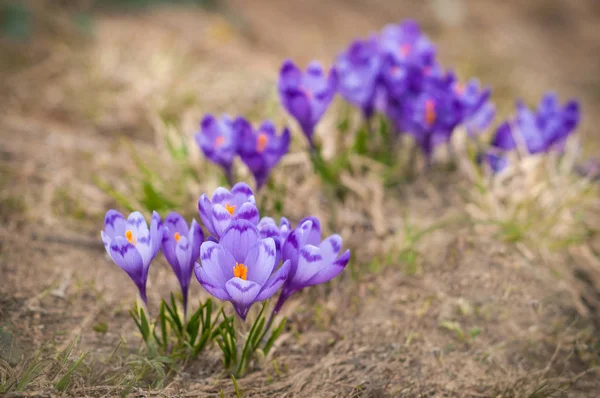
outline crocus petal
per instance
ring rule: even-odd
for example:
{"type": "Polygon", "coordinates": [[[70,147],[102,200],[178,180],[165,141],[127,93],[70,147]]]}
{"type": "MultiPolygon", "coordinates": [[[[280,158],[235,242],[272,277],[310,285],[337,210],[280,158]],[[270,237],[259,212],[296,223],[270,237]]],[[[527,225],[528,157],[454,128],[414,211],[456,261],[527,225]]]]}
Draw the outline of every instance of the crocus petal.
{"type": "Polygon", "coordinates": [[[200,258],[204,270],[210,280],[223,288],[228,279],[233,278],[233,268],[235,265],[235,260],[223,247],[216,243],[207,241],[202,244],[200,258]]]}
{"type": "Polygon", "coordinates": [[[511,150],[516,148],[516,143],[512,135],[512,131],[509,123],[506,122],[499,126],[492,141],[492,145],[496,147],[500,148],[504,150],[511,150]]]}
{"type": "Polygon", "coordinates": [[[187,223],[182,216],[175,212],[170,212],[167,216],[164,221],[165,226],[167,226],[171,232],[173,234],[177,233],[181,236],[187,236],[189,231],[187,223]]]}
{"type": "Polygon", "coordinates": [[[340,273],[341,273],[346,266],[350,258],[350,251],[346,250],[338,259],[331,263],[327,263],[320,271],[307,282],[307,285],[310,286],[319,284],[327,282],[332,279],[340,273]]]}
{"type": "Polygon", "coordinates": [[[213,225],[215,229],[215,234],[218,236],[222,236],[227,227],[231,224],[233,217],[229,211],[223,206],[219,204],[213,204],[212,213],[213,225]]]}
{"type": "Polygon", "coordinates": [[[258,230],[255,225],[245,220],[236,220],[226,229],[219,243],[225,250],[232,254],[236,262],[243,263],[250,248],[260,239],[258,230]]]}
{"type": "Polygon", "coordinates": [[[321,233],[320,222],[318,218],[313,216],[305,217],[299,224],[303,229],[302,225],[306,222],[311,221],[310,228],[305,228],[305,237],[304,244],[310,244],[316,246],[318,246],[321,240],[321,233]]]}
{"type": "Polygon", "coordinates": [[[224,285],[221,285],[217,282],[210,278],[203,267],[196,263],[195,269],[195,273],[196,277],[199,282],[208,293],[221,300],[228,301],[232,299],[224,288],[224,285]]]}
{"type": "Polygon", "coordinates": [[[249,308],[255,301],[257,296],[261,289],[261,286],[252,281],[246,280],[239,278],[233,278],[227,282],[225,288],[236,308],[236,310],[249,308]]]}
{"type": "Polygon", "coordinates": [[[110,244],[112,239],[103,231],[101,231],[101,236],[105,249],[109,256],[111,256],[110,249],[110,244]]]}
{"type": "Polygon", "coordinates": [[[241,182],[237,182],[232,188],[231,193],[233,197],[232,202],[233,205],[239,206],[248,201],[254,202],[254,194],[252,190],[248,184],[241,182]]]}
{"type": "Polygon", "coordinates": [[[144,272],[144,264],[141,256],[135,246],[128,242],[126,238],[122,237],[117,237],[112,240],[109,248],[111,257],[116,264],[125,271],[138,286],[145,285],[144,272]]]}
{"type": "Polygon", "coordinates": [[[110,210],[106,213],[104,226],[104,230],[107,236],[112,239],[118,236],[124,236],[126,231],[126,221],[123,215],[119,212],[115,210],[110,210]]]}
{"type": "Polygon", "coordinates": [[[243,263],[248,268],[247,279],[253,281],[262,286],[272,273],[275,266],[276,252],[275,241],[271,238],[266,238],[258,242],[250,248],[243,263]]]}
{"type": "Polygon", "coordinates": [[[198,260],[200,253],[200,247],[204,240],[204,234],[199,224],[193,219],[188,236],[188,239],[190,243],[192,250],[191,258],[193,263],[198,260]]]}
{"type": "Polygon", "coordinates": [[[159,214],[155,211],[153,211],[150,228],[151,250],[152,258],[156,255],[161,246],[162,239],[163,235],[163,223],[161,218],[159,214]]]}
{"type": "Polygon", "coordinates": [[[202,222],[211,235],[216,235],[212,221],[212,203],[208,198],[206,194],[202,194],[198,201],[198,207],[200,218],[202,222]]]}
{"type": "Polygon", "coordinates": [[[306,245],[300,249],[297,268],[292,283],[296,288],[300,288],[306,286],[306,283],[319,272],[323,264],[323,258],[318,247],[311,245],[306,245]]]}
{"type": "Polygon", "coordinates": [[[192,263],[191,259],[192,251],[190,243],[186,237],[182,236],[177,243],[176,250],[176,254],[180,268],[180,275],[178,275],[181,282],[182,286],[188,286],[192,270],[192,263]]]}
{"type": "Polygon", "coordinates": [[[235,215],[236,219],[245,220],[250,222],[255,225],[257,225],[259,221],[259,212],[255,204],[249,202],[245,202],[239,209],[238,213],[237,211],[235,215]]]}
{"type": "Polygon", "coordinates": [[[230,203],[228,204],[232,204],[233,198],[233,197],[232,193],[228,190],[222,187],[218,187],[214,192],[212,198],[212,202],[213,206],[216,204],[224,205],[230,203]]]}
{"type": "Polygon", "coordinates": [[[282,266],[267,280],[263,286],[261,291],[256,298],[256,301],[262,301],[267,299],[274,295],[278,291],[288,278],[290,267],[290,260],[284,262],[282,266]]]}
{"type": "Polygon", "coordinates": [[[342,239],[339,235],[335,234],[330,236],[324,240],[319,246],[324,262],[328,263],[333,262],[338,255],[341,250],[342,243],[342,239]]]}
{"type": "Polygon", "coordinates": [[[179,262],[177,258],[176,251],[177,242],[176,242],[173,234],[168,227],[165,227],[162,242],[162,250],[163,254],[167,261],[171,266],[176,274],[179,274],[180,266],[179,262]]]}

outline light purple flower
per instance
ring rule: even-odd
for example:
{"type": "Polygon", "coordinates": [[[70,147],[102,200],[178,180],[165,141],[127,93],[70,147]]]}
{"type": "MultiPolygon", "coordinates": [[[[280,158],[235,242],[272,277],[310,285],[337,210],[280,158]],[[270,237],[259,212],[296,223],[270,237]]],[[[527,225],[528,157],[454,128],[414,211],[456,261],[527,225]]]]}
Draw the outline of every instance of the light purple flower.
{"type": "Polygon", "coordinates": [[[109,210],[106,214],[104,228],[101,235],[106,251],[115,263],[126,272],[137,286],[142,300],[147,304],[146,287],[149,266],[160,248],[163,235],[163,226],[159,214],[153,211],[150,230],[141,212],[132,212],[126,220],[117,210],[109,210]]]}
{"type": "Polygon", "coordinates": [[[264,121],[256,131],[248,121],[242,118],[237,118],[234,124],[239,133],[240,138],[239,153],[242,160],[248,167],[255,177],[257,190],[259,190],[268,178],[270,171],[288,151],[290,142],[290,132],[288,128],[284,128],[281,135],[277,135],[276,129],[273,123],[269,121],[264,121]]]}
{"type": "Polygon", "coordinates": [[[187,223],[183,217],[177,213],[172,212],[165,218],[164,223],[162,246],[162,250],[165,257],[171,266],[180,284],[183,299],[184,315],[187,309],[188,295],[188,290],[193,269],[195,263],[198,259],[200,254],[200,247],[205,238],[202,230],[194,219],[189,229],[187,223]]]}
{"type": "Polygon", "coordinates": [[[298,121],[311,146],[313,146],[313,135],[315,126],[319,122],[332,100],[335,94],[337,86],[337,72],[333,67],[327,76],[325,74],[321,65],[315,61],[311,62],[304,73],[290,60],[286,60],[283,64],[280,71],[280,75],[278,87],[281,101],[286,110],[298,121]]]}
{"type": "Polygon", "coordinates": [[[336,60],[335,67],[338,73],[339,81],[339,92],[345,100],[361,108],[365,117],[370,118],[373,113],[381,68],[381,59],[377,37],[374,36],[366,40],[357,40],[352,43],[346,51],[338,56],[336,60]]]}
{"type": "Polygon", "coordinates": [[[206,194],[202,194],[198,202],[198,207],[201,220],[210,233],[218,240],[233,221],[238,220],[246,220],[255,225],[259,223],[259,212],[256,206],[255,198],[252,189],[246,184],[241,182],[234,185],[230,191],[222,187],[217,188],[213,193],[212,200],[208,198],[206,194]]]}
{"type": "Polygon", "coordinates": [[[382,53],[393,56],[400,64],[409,67],[415,67],[420,69],[427,68],[434,66],[436,62],[436,52],[435,47],[429,39],[423,34],[419,25],[415,20],[405,20],[403,23],[394,25],[390,24],[383,28],[379,37],[379,43],[382,53]]]}
{"type": "Polygon", "coordinates": [[[196,276],[201,285],[211,294],[220,300],[232,302],[236,312],[244,321],[251,306],[256,302],[268,299],[282,286],[288,275],[291,263],[287,261],[277,270],[275,243],[272,238],[261,239],[258,229],[255,225],[245,220],[235,220],[225,231],[219,243],[207,241],[202,244],[200,259],[202,265],[196,263],[195,272],[196,276]]]}
{"type": "Polygon", "coordinates": [[[290,261],[290,271],[273,313],[277,313],[285,301],[294,293],[306,287],[328,282],[340,273],[346,266],[350,258],[350,251],[346,250],[343,254],[339,255],[342,248],[342,238],[336,234],[332,235],[321,241],[320,221],[315,217],[307,217],[301,221],[297,227],[289,234],[282,246],[282,261],[290,261]]]}
{"type": "Polygon", "coordinates": [[[238,149],[239,138],[237,130],[233,128],[233,122],[227,115],[223,115],[218,119],[207,113],[201,122],[201,130],[195,136],[196,141],[206,157],[211,161],[224,169],[229,184],[232,184],[232,178],[231,171],[232,163],[238,149]]]}

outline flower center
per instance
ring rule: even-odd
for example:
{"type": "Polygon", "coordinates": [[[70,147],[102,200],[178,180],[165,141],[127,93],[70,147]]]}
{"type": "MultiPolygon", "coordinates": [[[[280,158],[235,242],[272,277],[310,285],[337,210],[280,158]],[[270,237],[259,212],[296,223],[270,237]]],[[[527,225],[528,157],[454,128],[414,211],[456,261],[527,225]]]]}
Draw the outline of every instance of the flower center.
{"type": "Polygon", "coordinates": [[[257,142],[256,150],[260,153],[262,153],[264,150],[268,142],[268,138],[266,134],[262,133],[258,135],[257,142]]]}
{"type": "Polygon", "coordinates": [[[181,237],[179,233],[177,232],[175,232],[174,237],[175,241],[177,242],[179,241],[181,237]]]}
{"type": "Polygon", "coordinates": [[[233,271],[234,277],[240,278],[243,280],[247,280],[247,276],[248,268],[242,263],[237,263],[236,261],[236,265],[233,267],[233,271]]]}
{"type": "Polygon", "coordinates": [[[465,92],[465,88],[464,84],[458,83],[455,89],[457,94],[461,95],[465,92]]]}
{"type": "Polygon", "coordinates": [[[430,99],[425,101],[425,120],[428,125],[431,126],[436,120],[435,101],[430,99]]]}
{"type": "Polygon", "coordinates": [[[223,207],[229,212],[231,216],[233,216],[235,211],[236,207],[235,205],[231,205],[228,203],[223,207]]]}
{"type": "Polygon", "coordinates": [[[401,73],[401,68],[398,66],[393,66],[391,69],[391,73],[393,77],[399,77],[401,73]]]}
{"type": "Polygon", "coordinates": [[[222,136],[218,136],[214,141],[214,145],[217,149],[218,148],[224,144],[225,140],[226,139],[222,136]]]}
{"type": "Polygon", "coordinates": [[[131,230],[127,230],[125,234],[125,236],[129,243],[133,244],[134,246],[136,243],[136,239],[134,235],[133,237],[133,233],[131,230]]]}
{"type": "Polygon", "coordinates": [[[406,57],[411,51],[411,45],[409,44],[402,44],[399,49],[399,52],[401,56],[406,57]]]}
{"type": "Polygon", "coordinates": [[[300,90],[302,92],[306,95],[307,99],[310,100],[313,98],[313,94],[311,90],[307,89],[308,88],[301,87],[300,90]]]}

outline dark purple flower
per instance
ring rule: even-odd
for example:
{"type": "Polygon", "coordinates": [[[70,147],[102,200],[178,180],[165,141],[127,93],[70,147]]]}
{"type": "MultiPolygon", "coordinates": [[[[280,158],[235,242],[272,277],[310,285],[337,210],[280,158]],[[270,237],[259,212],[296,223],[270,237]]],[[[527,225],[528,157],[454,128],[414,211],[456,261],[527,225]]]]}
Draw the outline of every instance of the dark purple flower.
{"type": "Polygon", "coordinates": [[[184,314],[187,308],[188,290],[193,269],[195,263],[199,257],[201,244],[204,240],[204,235],[199,225],[194,219],[189,229],[186,221],[178,213],[172,212],[164,219],[164,230],[162,242],[162,250],[165,257],[171,266],[180,284],[183,298],[184,314]]]}
{"type": "Polygon", "coordinates": [[[433,78],[425,84],[420,92],[408,95],[401,101],[389,101],[388,114],[397,125],[399,131],[404,131],[412,135],[425,153],[429,158],[436,146],[449,140],[454,129],[461,121],[461,105],[452,88],[454,81],[454,76],[451,72],[439,77],[433,78]]]}
{"type": "Polygon", "coordinates": [[[279,85],[279,92],[281,101],[286,110],[297,120],[312,147],[314,129],[316,125],[320,120],[334,97],[337,87],[337,72],[333,67],[327,76],[323,70],[319,63],[315,61],[311,62],[304,73],[290,60],[286,60],[283,64],[280,71],[279,85]]]}
{"type": "Polygon", "coordinates": [[[147,304],[146,291],[146,285],[149,266],[160,248],[163,235],[163,228],[162,221],[158,213],[153,212],[150,230],[141,212],[132,212],[126,220],[122,214],[115,210],[109,210],[105,215],[104,231],[100,232],[106,250],[114,262],[128,274],[138,288],[142,300],[147,304]]]}
{"type": "Polygon", "coordinates": [[[234,185],[230,191],[222,187],[217,188],[213,194],[212,200],[208,198],[206,194],[202,194],[198,202],[198,207],[201,220],[210,233],[219,241],[223,233],[232,222],[236,220],[246,220],[255,225],[259,223],[259,214],[252,189],[245,183],[240,182],[234,185]]]}
{"type": "Polygon", "coordinates": [[[232,184],[231,168],[233,160],[238,150],[239,137],[236,129],[233,128],[233,122],[227,115],[223,115],[218,119],[208,113],[204,117],[201,123],[201,130],[195,135],[196,141],[206,157],[211,161],[223,168],[227,177],[229,183],[232,184]]]}
{"type": "Polygon", "coordinates": [[[357,40],[352,43],[346,51],[337,57],[335,65],[338,75],[338,88],[340,93],[345,100],[361,108],[366,118],[370,118],[374,110],[374,106],[381,68],[381,59],[377,37],[372,37],[366,40],[357,40]]]}
{"type": "Polygon", "coordinates": [[[196,276],[201,285],[211,294],[220,300],[231,301],[237,314],[244,320],[253,303],[270,298],[284,284],[290,269],[290,261],[285,261],[281,267],[277,269],[275,244],[272,238],[261,239],[258,229],[255,225],[245,220],[235,220],[225,231],[219,243],[206,241],[202,245],[200,259],[202,265],[196,263],[195,272],[196,276]]]}
{"type": "Polygon", "coordinates": [[[264,121],[256,131],[249,122],[242,118],[238,118],[235,122],[235,127],[239,132],[240,139],[239,152],[241,159],[248,167],[255,177],[257,190],[259,190],[265,182],[269,175],[270,171],[288,151],[290,142],[290,132],[288,128],[284,128],[282,134],[278,135],[275,127],[273,123],[269,121],[264,121]]]}
{"type": "Polygon", "coordinates": [[[497,130],[492,142],[493,146],[506,150],[511,150],[517,148],[517,142],[523,143],[529,153],[533,154],[547,151],[552,148],[557,148],[561,151],[567,137],[573,132],[579,121],[580,115],[578,102],[573,100],[567,102],[565,106],[561,107],[555,94],[549,92],[543,98],[535,113],[520,101],[517,102],[517,112],[514,122],[504,122],[497,130]]]}
{"type": "Polygon", "coordinates": [[[320,221],[315,217],[307,217],[301,221],[297,227],[289,234],[282,246],[282,261],[290,261],[290,271],[278,301],[273,312],[277,313],[285,301],[294,293],[306,287],[324,283],[334,278],[346,267],[350,257],[350,250],[346,251],[338,257],[342,247],[342,238],[338,235],[332,235],[321,241],[320,221]]]}

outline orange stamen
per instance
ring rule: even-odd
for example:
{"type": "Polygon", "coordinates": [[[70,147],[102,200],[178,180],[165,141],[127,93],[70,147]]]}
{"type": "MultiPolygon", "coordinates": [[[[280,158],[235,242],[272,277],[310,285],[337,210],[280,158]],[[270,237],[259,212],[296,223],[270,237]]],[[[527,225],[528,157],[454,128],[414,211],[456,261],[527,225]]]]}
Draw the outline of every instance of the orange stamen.
{"type": "Polygon", "coordinates": [[[313,96],[313,93],[308,89],[301,87],[300,90],[306,95],[307,99],[311,100],[313,96]]]}
{"type": "Polygon", "coordinates": [[[258,135],[257,142],[256,150],[260,153],[262,153],[264,150],[268,142],[268,138],[266,134],[262,133],[258,135]]]}
{"type": "Polygon", "coordinates": [[[456,89],[455,89],[458,94],[463,94],[465,90],[465,88],[464,84],[459,83],[456,85],[456,89]]]}
{"type": "Polygon", "coordinates": [[[132,231],[131,230],[127,230],[125,234],[126,239],[127,237],[128,242],[134,245],[136,244],[136,239],[133,235],[132,231]]]}
{"type": "Polygon", "coordinates": [[[408,44],[403,44],[402,46],[401,44],[399,51],[402,56],[405,57],[411,52],[411,46],[408,44]]]}
{"type": "Polygon", "coordinates": [[[242,263],[237,263],[236,261],[236,265],[233,267],[233,271],[234,277],[240,278],[243,280],[247,280],[247,278],[248,268],[242,263]]]}
{"type": "Polygon", "coordinates": [[[228,203],[225,206],[225,208],[230,214],[232,217],[234,214],[234,212],[236,207],[234,204],[233,206],[228,203]]]}
{"type": "Polygon", "coordinates": [[[426,123],[430,126],[435,122],[436,118],[435,106],[435,102],[432,100],[426,100],[425,105],[425,117],[426,123]]]}
{"type": "Polygon", "coordinates": [[[174,239],[176,240],[177,243],[179,241],[181,237],[179,233],[177,231],[174,235],[174,239]]]}
{"type": "Polygon", "coordinates": [[[215,139],[214,144],[215,147],[218,148],[224,144],[225,140],[226,139],[222,136],[220,136],[215,139]]]}

